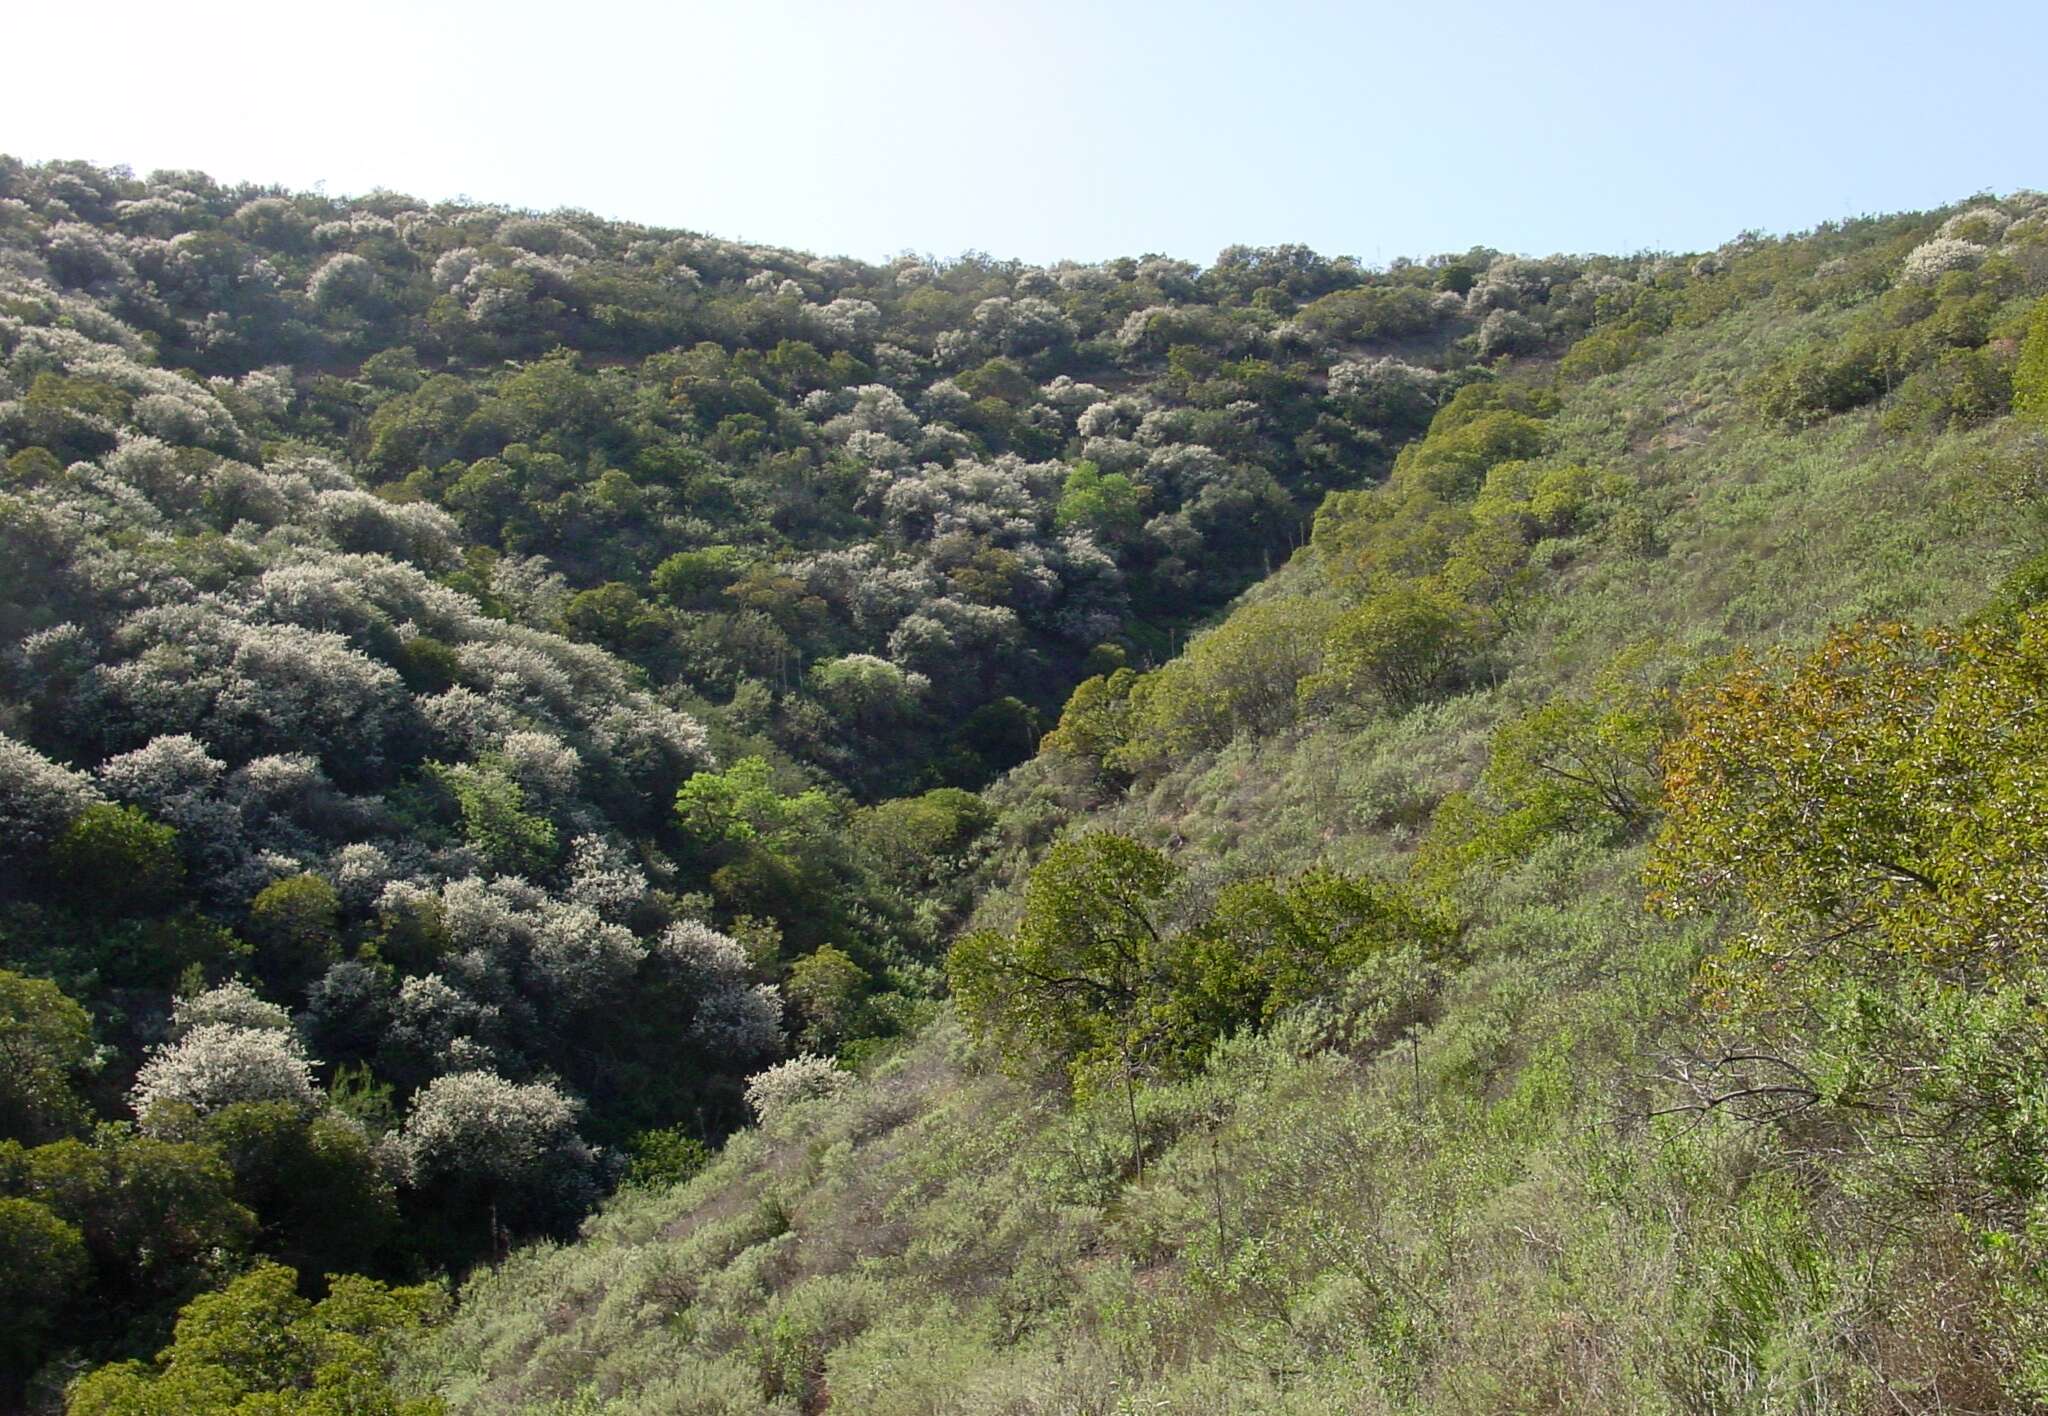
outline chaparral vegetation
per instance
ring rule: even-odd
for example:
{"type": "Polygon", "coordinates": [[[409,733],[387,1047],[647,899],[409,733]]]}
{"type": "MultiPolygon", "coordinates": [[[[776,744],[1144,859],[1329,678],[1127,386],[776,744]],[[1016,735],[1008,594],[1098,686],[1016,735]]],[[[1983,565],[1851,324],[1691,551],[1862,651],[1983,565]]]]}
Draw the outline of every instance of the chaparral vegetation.
{"type": "Polygon", "coordinates": [[[868,264],[559,212],[323,195],[0,157],[0,1409],[77,1413],[854,1413],[1989,1412],[2048,1408],[2048,198],[2024,192],[1680,254],[1527,257],[1483,248],[1378,266],[1289,246],[1039,267],[977,255],[868,264]]]}

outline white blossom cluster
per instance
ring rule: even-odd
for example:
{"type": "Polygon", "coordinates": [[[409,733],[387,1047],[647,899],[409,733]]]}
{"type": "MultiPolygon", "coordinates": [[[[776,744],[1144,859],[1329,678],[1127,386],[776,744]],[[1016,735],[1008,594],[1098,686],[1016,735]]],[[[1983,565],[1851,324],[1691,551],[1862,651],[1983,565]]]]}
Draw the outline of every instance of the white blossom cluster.
{"type": "Polygon", "coordinates": [[[0,731],[0,861],[10,857],[26,862],[32,859],[85,808],[100,797],[91,780],[45,757],[33,748],[0,731]]]}
{"type": "Polygon", "coordinates": [[[1953,215],[1943,222],[1936,232],[1936,239],[1959,239],[1981,244],[1988,244],[1996,241],[2012,223],[2013,218],[1998,206],[1980,204],[1953,215]]]}
{"type": "Polygon", "coordinates": [[[1328,374],[1328,390],[1332,397],[1363,402],[1376,410],[1435,403],[1443,377],[1435,371],[1389,357],[1371,359],[1340,362],[1332,366],[1328,374]]]}
{"type": "Polygon", "coordinates": [[[222,1026],[246,1029],[290,1030],[291,1020],[287,1009],[263,999],[242,979],[234,979],[199,995],[174,999],[169,1038],[174,1044],[201,1027],[222,1026]]]}
{"type": "Polygon", "coordinates": [[[414,1099],[401,1132],[401,1143],[409,1174],[416,1183],[446,1176],[484,1177],[502,1184],[520,1185],[561,1179],[561,1171],[588,1181],[597,1155],[578,1133],[578,1105],[548,1082],[515,1083],[485,1071],[468,1071],[435,1078],[414,1099]]]}
{"type": "Polygon", "coordinates": [[[1949,271],[1975,269],[1989,255],[1988,248],[1975,242],[1949,237],[1938,236],[1915,247],[1906,257],[1901,268],[1901,279],[1906,283],[1923,285],[1932,284],[1949,271]]]}
{"type": "Polygon", "coordinates": [[[1548,302],[1553,289],[1575,280],[1581,271],[1578,263],[1562,256],[1534,259],[1502,255],[1496,258],[1467,294],[1464,305],[1473,315],[1498,310],[1520,311],[1548,302]]]}
{"type": "Polygon", "coordinates": [[[745,1093],[746,1102],[759,1122],[767,1124],[802,1103],[832,1098],[844,1092],[856,1079],[830,1059],[806,1052],[748,1078],[745,1093]]]}
{"type": "Polygon", "coordinates": [[[158,1108],[169,1103],[189,1106],[203,1115],[232,1104],[247,1102],[286,1102],[312,1111],[320,1099],[312,1079],[312,1064],[295,1032],[267,1024],[246,1026],[230,1020],[192,1024],[174,1041],[151,1049],[129,1094],[132,1108],[147,1130],[158,1108]]]}
{"type": "Polygon", "coordinates": [[[596,258],[597,248],[586,236],[559,221],[538,217],[515,217],[502,224],[495,235],[498,242],[542,256],[567,257],[581,262],[596,258]]]}

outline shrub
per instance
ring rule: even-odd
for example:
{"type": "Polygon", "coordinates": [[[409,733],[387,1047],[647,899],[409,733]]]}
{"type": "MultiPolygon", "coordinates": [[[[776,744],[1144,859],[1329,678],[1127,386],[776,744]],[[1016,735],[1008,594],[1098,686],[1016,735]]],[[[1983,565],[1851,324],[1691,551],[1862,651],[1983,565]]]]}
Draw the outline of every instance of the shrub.
{"type": "Polygon", "coordinates": [[[579,1106],[556,1087],[544,1082],[518,1084],[489,1072],[471,1071],[436,1077],[415,1096],[399,1139],[412,1184],[435,1205],[450,1208],[450,1232],[461,1233],[464,1221],[484,1220],[518,1233],[560,1229],[578,1217],[594,1195],[597,1155],[577,1131],[579,1106]]]}
{"type": "Polygon", "coordinates": [[[1943,235],[1916,246],[1906,257],[1901,268],[1901,279],[1911,284],[1932,285],[1942,276],[1952,271],[1973,269],[1982,264],[1988,253],[1987,248],[1973,242],[1943,235]]]}
{"type": "Polygon", "coordinates": [[[1321,702],[1373,700],[1397,711],[1412,707],[1455,684],[1483,644],[1477,620],[1466,606],[1440,594],[1414,587],[1398,586],[1382,592],[1335,621],[1324,639],[1322,671],[1301,680],[1302,697],[1321,702]]]}
{"type": "Polygon", "coordinates": [[[55,885],[75,904],[99,913],[118,914],[140,912],[168,903],[183,880],[184,867],[177,850],[177,832],[131,806],[96,803],[82,810],[52,846],[51,865],[55,885]]]}
{"type": "Polygon", "coordinates": [[[2036,302],[2030,315],[2017,366],[2012,375],[2012,402],[2015,413],[2036,424],[2048,428],[2048,297],[2036,302]]]}
{"type": "Polygon", "coordinates": [[[756,1074],[748,1079],[745,1094],[746,1103],[759,1122],[765,1124],[801,1103],[837,1096],[855,1081],[851,1073],[843,1071],[832,1059],[805,1053],[756,1074]]]}
{"type": "Polygon", "coordinates": [[[92,1040],[89,1014],[52,983],[0,968],[0,1136],[44,1141],[83,1125],[90,1114],[72,1089],[75,1079],[96,1067],[100,1056],[92,1040]]]}
{"type": "Polygon", "coordinates": [[[131,1107],[146,1126],[171,1124],[171,1112],[152,1122],[159,1108],[178,1103],[202,1114],[239,1102],[283,1101],[310,1111],[318,1102],[310,1063],[294,1033],[270,1027],[243,1027],[228,1023],[206,1023],[188,1030],[177,1041],[151,1049],[130,1094],[131,1107]]]}

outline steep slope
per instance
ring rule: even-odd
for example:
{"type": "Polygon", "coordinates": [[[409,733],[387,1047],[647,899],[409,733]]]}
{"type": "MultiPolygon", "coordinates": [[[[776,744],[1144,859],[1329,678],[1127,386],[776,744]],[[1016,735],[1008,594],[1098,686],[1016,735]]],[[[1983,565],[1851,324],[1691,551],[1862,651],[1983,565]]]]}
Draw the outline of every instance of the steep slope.
{"type": "MultiPolygon", "coordinates": [[[[1834,874],[1843,814],[1862,824],[1930,791],[1936,820],[1954,822],[1956,783],[2039,753],[1983,736],[2038,700],[2040,432],[2006,414],[2018,366],[2021,402],[2048,415],[2048,260],[2036,198],[1732,245],[1592,295],[1601,314],[1563,360],[1512,359],[1449,399],[1382,489],[1330,497],[1307,550],[1168,666],[1083,683],[1039,756],[990,791],[1002,829],[975,935],[952,958],[971,1035],[950,1013],[859,1081],[762,1097],[764,1120],[686,1187],[614,1200],[572,1246],[527,1250],[466,1287],[452,1325],[415,1351],[412,1379],[460,1410],[994,1412],[2026,1410],[2043,1398],[2035,1062],[2043,1046],[2028,925],[1965,867],[1932,915],[1915,903],[1910,859],[1860,899],[1834,874]],[[1073,872],[1106,830],[1134,841],[1118,921],[1140,916],[1157,966],[1111,1014],[1041,990],[1018,961],[1075,917],[1111,929],[1073,872]],[[1448,912],[1452,942],[1390,914],[1289,957],[1307,972],[1210,985],[1216,959],[1262,962],[1332,889],[1448,912]],[[1813,703],[1849,747],[1816,750],[1820,788],[1775,838],[1772,767],[1813,703]],[[1948,624],[1984,609],[1986,627],[1956,641],[1877,631],[1823,643],[1831,626],[1882,618],[1948,624]],[[1808,949],[1802,928],[1838,909],[1881,946],[1808,949]],[[1925,700],[1947,758],[1906,771],[1930,736],[1898,713],[1925,700]],[[1713,875],[1775,885],[1729,898],[1694,886],[1713,875]],[[1764,744],[1746,799],[1733,793],[1748,738],[1764,744]],[[1815,857],[1801,895],[1765,867],[1815,857]],[[1755,671],[1740,656],[1776,646],[1795,657],[1755,671]],[[1644,908],[1646,863],[1668,907],[1644,908]]],[[[2006,807],[1984,838],[2028,900],[2031,817],[2006,807]]]]}

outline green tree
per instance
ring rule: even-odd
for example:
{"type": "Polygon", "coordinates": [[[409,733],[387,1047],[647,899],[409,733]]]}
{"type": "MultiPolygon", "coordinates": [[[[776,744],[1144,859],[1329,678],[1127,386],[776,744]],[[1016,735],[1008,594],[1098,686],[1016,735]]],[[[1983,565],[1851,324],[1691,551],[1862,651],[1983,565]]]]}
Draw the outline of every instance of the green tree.
{"type": "Polygon", "coordinates": [[[0,1197],[0,1274],[7,1276],[0,1284],[0,1400],[11,1407],[20,1402],[26,1381],[47,1354],[49,1339],[59,1331],[66,1307],[80,1294],[87,1276],[87,1256],[80,1232],[41,1205],[25,1199],[0,1197]]]}
{"type": "Polygon", "coordinates": [[[1158,911],[1179,872],[1163,854],[1129,838],[1098,832],[1056,844],[1032,873],[1026,888],[1022,918],[1011,935],[981,931],[962,937],[949,952],[948,975],[961,1013],[973,1035],[995,1042],[1012,1060],[1048,1059],[1065,1067],[1078,1090],[1090,1090],[1107,1076],[1122,1085],[1128,1108],[1134,1164],[1143,1169],[1134,1089],[1147,1045],[1146,1006],[1170,967],[1170,951],[1158,911]]]}
{"type": "Polygon", "coordinates": [[[429,764],[430,773],[455,797],[466,837],[490,866],[505,873],[536,874],[550,868],[560,850],[556,827],[547,818],[527,811],[525,790],[496,763],[481,761],[457,764],[429,764]]]}
{"type": "Polygon", "coordinates": [[[66,1409],[70,1416],[170,1416],[174,1413],[216,1412],[250,1416],[435,1416],[444,1409],[438,1397],[402,1398],[391,1387],[391,1371],[398,1343],[446,1317],[446,1295],[431,1287],[391,1288],[368,1279],[346,1276],[336,1279],[328,1296],[316,1305],[299,1296],[297,1276],[283,1265],[263,1264],[218,1291],[195,1298],[179,1315],[172,1344],[159,1354],[153,1368],[132,1361],[98,1369],[71,1390],[66,1409]]]}
{"type": "Polygon", "coordinates": [[[124,1127],[102,1127],[89,1143],[71,1138],[26,1150],[0,1142],[0,1180],[19,1197],[35,1200],[81,1233],[93,1266],[99,1303],[113,1323],[186,1295],[225,1257],[241,1252],[254,1230],[255,1217],[233,1199],[233,1177],[220,1152],[208,1145],[140,1137],[124,1127]]]}
{"type": "Polygon", "coordinates": [[[1104,474],[1093,461],[1080,461],[1067,476],[1055,514],[1055,523],[1061,530],[1074,529],[1086,530],[1105,542],[1117,542],[1130,538],[1139,529],[1143,518],[1143,489],[1122,473],[1104,474]]]}
{"type": "Polygon", "coordinates": [[[199,1134],[225,1156],[235,1175],[234,1197],[258,1217],[257,1247],[270,1256],[312,1275],[381,1267],[397,1226],[395,1191],[378,1164],[366,1131],[346,1117],[326,1114],[307,1115],[300,1107],[278,1102],[246,1102],[227,1106],[205,1118],[199,1134]]]}
{"type": "Polygon", "coordinates": [[[1302,681],[1302,695],[1313,699],[1352,701],[1372,698],[1395,710],[1410,708],[1453,685],[1481,647],[1480,627],[1469,608],[1444,594],[1404,584],[1383,591],[1337,620],[1324,640],[1322,671],[1302,681]]]}
{"type": "Polygon", "coordinates": [[[2048,296],[2036,302],[2030,315],[2018,362],[2012,374],[2012,402],[2015,413],[2027,421],[2048,427],[2048,296]]]}
{"type": "Polygon", "coordinates": [[[1107,769],[1122,776],[1119,752],[1132,741],[1135,728],[1134,695],[1142,677],[1137,670],[1119,667],[1106,674],[1088,678],[1075,688],[1063,709],[1058,724],[1040,743],[1041,754],[1065,756],[1086,763],[1097,774],[1107,769]]]}
{"type": "Polygon", "coordinates": [[[183,880],[184,869],[177,850],[177,831],[131,806],[96,803],[83,809],[51,846],[51,866],[55,883],[68,901],[93,912],[108,915],[146,912],[169,902],[183,880]]]}
{"type": "Polygon", "coordinates": [[[1508,808],[1525,813],[1534,829],[1607,827],[1627,835],[1644,829],[1655,811],[1660,784],[1659,755],[1662,744],[1677,725],[1672,691],[1654,672],[1653,649],[1643,645],[1620,656],[1603,671],[1587,698],[1558,696],[1528,712],[1504,722],[1495,734],[1481,784],[1508,808]]]}
{"type": "Polygon", "coordinates": [[[255,949],[255,964],[265,983],[279,996],[293,997],[302,993],[340,957],[340,901],[331,884],[309,872],[277,881],[261,890],[251,902],[247,930],[255,949]]]}
{"type": "Polygon", "coordinates": [[[833,945],[824,945],[792,964],[783,991],[803,1019],[801,1039],[807,1047],[831,1054],[857,1033],[870,980],[865,970],[849,955],[833,945]]]}
{"type": "Polygon", "coordinates": [[[73,1089],[75,1080],[95,1068],[99,1056],[92,1039],[90,1015],[53,983],[0,969],[0,1136],[32,1142],[49,1140],[85,1125],[90,1114],[73,1089]]]}
{"type": "Polygon", "coordinates": [[[744,556],[735,546],[721,544],[674,553],[660,563],[650,577],[650,588],[662,599],[678,609],[711,610],[722,607],[726,602],[722,592],[744,572],[744,556]]]}
{"type": "Polygon", "coordinates": [[[1179,1070],[1190,1073],[1200,1066],[1215,1042],[1239,1030],[1261,1028],[1289,1009],[1336,993],[1353,973],[1381,956],[1411,949],[1425,965],[1433,965],[1448,948],[1453,933],[1449,919],[1398,886],[1319,868],[1286,880],[1263,879],[1240,882],[1221,891],[1204,921],[1180,936],[1172,953],[1172,983],[1155,1005],[1162,1034],[1179,1070]]]}
{"type": "Polygon", "coordinates": [[[1240,734],[1268,735],[1286,728],[1296,719],[1298,685],[1320,668],[1326,636],[1340,619],[1337,607],[1321,599],[1288,596],[1241,607],[1217,627],[1194,639],[1181,656],[1133,684],[1127,741],[1111,751],[1110,765],[1140,771],[1191,752],[1218,747],[1240,734]]]}
{"type": "Polygon", "coordinates": [[[830,798],[816,787],[788,796],[775,786],[773,769],[763,757],[746,757],[721,771],[696,772],[678,790],[676,801],[677,822],[688,835],[704,845],[761,843],[772,849],[786,850],[826,830],[835,813],[830,798]]]}

